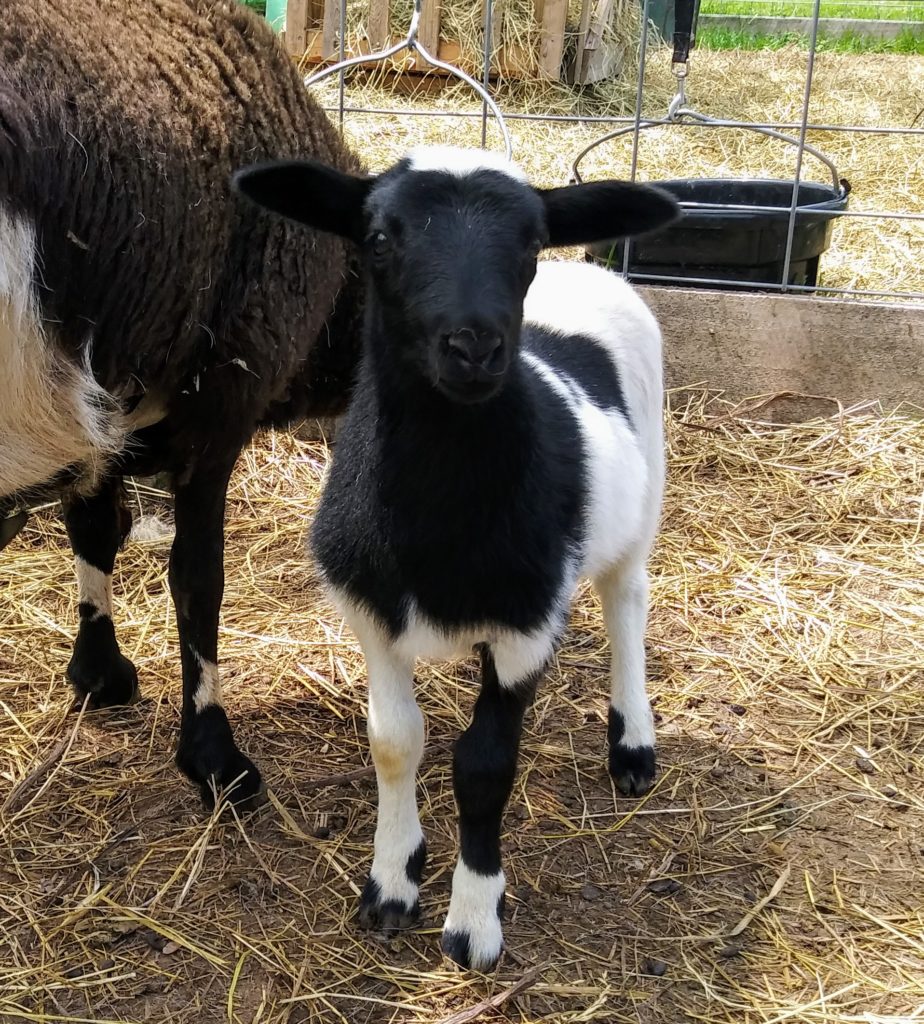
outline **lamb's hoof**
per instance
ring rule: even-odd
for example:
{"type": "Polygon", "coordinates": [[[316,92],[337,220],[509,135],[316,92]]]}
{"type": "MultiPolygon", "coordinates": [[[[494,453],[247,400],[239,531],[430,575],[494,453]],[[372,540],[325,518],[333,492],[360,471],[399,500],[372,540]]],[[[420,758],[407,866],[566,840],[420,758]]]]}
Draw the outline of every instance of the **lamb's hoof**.
{"type": "Polygon", "coordinates": [[[653,747],[643,747],[631,748],[618,744],[610,748],[609,759],[609,771],[618,789],[628,797],[640,797],[650,790],[656,778],[656,766],[655,751],[653,747]]]}
{"type": "Polygon", "coordinates": [[[86,655],[86,649],[78,645],[67,669],[67,675],[74,692],[73,709],[78,710],[86,704],[89,710],[130,705],[136,703],[140,698],[137,672],[132,662],[116,650],[104,659],[89,659],[86,655]]]}
{"type": "Polygon", "coordinates": [[[199,784],[199,791],[204,808],[210,813],[218,802],[224,801],[233,804],[237,811],[247,814],[254,812],[265,805],[268,799],[265,785],[255,765],[241,751],[236,751],[236,756],[220,775],[216,774],[212,776],[205,782],[199,784]]]}
{"type": "Polygon", "coordinates": [[[611,706],[609,710],[608,732],[609,752],[609,772],[619,790],[626,795],[632,797],[640,797],[650,790],[656,778],[656,765],[655,748],[651,745],[628,746],[622,742],[625,731],[625,722],[622,714],[611,706]]]}
{"type": "Polygon", "coordinates": [[[499,961],[503,946],[502,932],[499,920],[495,919],[480,930],[479,935],[465,929],[445,928],[442,934],[441,946],[444,954],[461,968],[485,973],[494,969],[499,961]]]}
{"type": "Polygon", "coordinates": [[[414,926],[420,919],[420,905],[417,899],[410,905],[400,899],[383,899],[380,885],[370,875],[364,887],[357,915],[358,924],[364,929],[389,936],[414,926]]]}
{"type": "Polygon", "coordinates": [[[251,760],[237,748],[223,709],[213,705],[196,714],[190,723],[184,723],[176,756],[177,765],[186,776],[197,785],[206,810],[210,811],[216,806],[216,798],[230,802],[240,811],[249,812],[257,809],[266,802],[266,790],[259,772],[251,760]]]}

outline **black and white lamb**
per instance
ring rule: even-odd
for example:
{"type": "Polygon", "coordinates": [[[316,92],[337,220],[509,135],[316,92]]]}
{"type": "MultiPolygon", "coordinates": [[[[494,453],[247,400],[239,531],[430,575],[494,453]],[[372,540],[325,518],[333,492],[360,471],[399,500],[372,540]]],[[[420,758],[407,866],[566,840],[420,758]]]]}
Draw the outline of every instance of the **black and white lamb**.
{"type": "MultiPolygon", "coordinates": [[[[305,414],[335,413],[345,403],[359,352],[360,296],[351,248],[338,238],[285,224],[231,193],[231,170],[257,159],[315,156],[346,171],[360,170],[267,24],[233,0],[4,0],[0,27],[0,511],[16,509],[50,493],[60,494],[79,579],[79,631],[68,673],[78,697],[98,706],[126,703],[138,692],[135,668],[119,651],[112,619],[111,580],[115,556],[131,525],[120,486],[123,474],[172,473],[177,523],[169,570],[181,645],[184,704],[177,762],[210,801],[213,787],[234,784],[242,802],[260,793],[260,773],[236,747],[221,700],[217,663],[217,631],[223,587],[223,527],[226,487],[238,454],[258,428],[305,414]]],[[[0,518],[0,546],[9,541],[24,517],[0,518]]]]}
{"type": "Polygon", "coordinates": [[[600,593],[612,646],[609,768],[624,793],[638,796],[652,786],[655,770],[653,719],[646,695],[644,644],[648,588],[646,561],[657,530],[664,478],[661,341],[657,323],[636,293],[610,271],[584,264],[536,262],[540,249],[641,233],[673,219],[674,203],[657,190],[627,183],[603,182],[550,190],[533,189],[514,165],[480,151],[421,149],[376,178],[359,178],[311,161],[248,168],[237,177],[238,188],[265,207],[362,245],[366,286],[363,348],[355,395],[347,414],[312,534],[312,547],[337,602],[364,649],[369,681],[368,732],[378,782],[379,806],[372,868],[361,899],[360,922],[387,930],[414,922],[426,849],[415,800],[415,775],[424,744],[424,723],[413,693],[414,659],[480,650],[482,681],[471,724],[455,746],[453,780],[459,816],[460,848],[442,947],[457,963],[483,970],[494,966],[502,947],[501,915],[505,886],[500,847],[501,819],[514,780],[523,715],[564,629],[578,577],[591,576],[600,593]]]}

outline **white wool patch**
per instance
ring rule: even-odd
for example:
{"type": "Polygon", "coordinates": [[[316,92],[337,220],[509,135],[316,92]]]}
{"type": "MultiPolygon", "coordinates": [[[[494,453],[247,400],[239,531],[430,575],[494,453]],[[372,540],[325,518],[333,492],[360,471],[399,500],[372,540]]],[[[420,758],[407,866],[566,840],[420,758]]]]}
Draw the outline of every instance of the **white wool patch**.
{"type": "Polygon", "coordinates": [[[649,589],[647,571],[642,560],[635,565],[627,565],[594,582],[601,597],[611,648],[611,706],[623,716],[624,730],[621,742],[629,748],[654,747],[655,733],[653,715],[646,690],[645,656],[644,639],[647,621],[649,589]]]}
{"type": "Polygon", "coordinates": [[[463,177],[478,171],[489,170],[505,174],[524,183],[528,182],[526,174],[515,164],[503,155],[493,151],[477,149],[438,145],[417,147],[408,154],[411,171],[435,171],[463,177]]]}
{"type": "Polygon", "coordinates": [[[201,656],[198,652],[193,652],[200,667],[200,674],[197,687],[193,696],[193,700],[196,711],[200,713],[210,706],[222,706],[222,698],[219,671],[217,664],[201,656]]]}
{"type": "Polygon", "coordinates": [[[75,556],[76,573],[78,584],[78,599],[80,603],[90,605],[95,609],[95,614],[90,618],[95,619],[101,616],[112,617],[112,576],[93,566],[79,556],[75,556]]]}
{"type": "Polygon", "coordinates": [[[171,544],[175,536],[175,526],[171,523],[154,514],[148,514],[140,517],[134,522],[129,536],[130,541],[152,546],[165,546],[171,544]]]}
{"type": "Polygon", "coordinates": [[[460,932],[468,936],[471,967],[475,970],[485,971],[493,967],[500,955],[503,943],[502,926],[497,912],[498,904],[505,891],[505,877],[502,871],[492,875],[483,875],[469,868],[460,858],[454,871],[450,904],[443,933],[460,932]]]}
{"type": "Polygon", "coordinates": [[[407,875],[408,860],[417,850],[424,838],[419,819],[416,797],[416,772],[424,750],[425,722],[414,697],[413,658],[404,657],[381,633],[377,626],[361,611],[354,610],[352,621],[362,646],[368,673],[368,701],[367,730],[377,779],[378,807],[371,878],[379,885],[382,901],[396,900],[411,908],[418,898],[418,886],[407,875]]]}
{"type": "Polygon", "coordinates": [[[95,380],[88,366],[77,366],[56,349],[44,330],[33,285],[38,261],[34,225],[0,207],[0,497],[46,482],[68,466],[81,465],[86,478],[92,482],[104,468],[108,459],[122,451],[127,430],[115,401],[95,380]]]}

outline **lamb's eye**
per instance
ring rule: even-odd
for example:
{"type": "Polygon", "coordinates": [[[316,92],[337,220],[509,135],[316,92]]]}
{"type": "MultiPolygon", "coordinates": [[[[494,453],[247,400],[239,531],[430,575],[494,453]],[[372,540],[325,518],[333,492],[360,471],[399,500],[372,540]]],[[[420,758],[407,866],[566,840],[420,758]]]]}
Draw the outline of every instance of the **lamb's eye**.
{"type": "Polygon", "coordinates": [[[372,234],[371,239],[371,248],[374,255],[378,257],[382,257],[388,252],[390,245],[390,241],[387,235],[381,231],[377,231],[372,234]]]}

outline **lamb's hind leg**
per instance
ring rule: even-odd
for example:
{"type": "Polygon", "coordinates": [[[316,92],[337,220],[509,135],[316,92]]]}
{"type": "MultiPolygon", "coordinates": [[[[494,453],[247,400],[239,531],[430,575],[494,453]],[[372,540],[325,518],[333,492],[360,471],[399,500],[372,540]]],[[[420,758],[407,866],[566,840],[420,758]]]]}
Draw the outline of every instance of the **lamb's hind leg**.
{"type": "Polygon", "coordinates": [[[66,528],[75,558],[79,600],[79,628],[67,674],[80,704],[89,695],[91,707],[127,704],[138,698],[137,674],[133,665],[119,650],[112,617],[112,577],[116,555],[131,527],[131,515],[123,500],[121,478],[107,477],[91,497],[68,496],[62,503],[66,528]]]}
{"type": "Polygon", "coordinates": [[[648,577],[644,562],[621,567],[595,581],[602,602],[611,648],[611,696],[608,727],[609,751],[609,771],[620,790],[629,796],[641,796],[653,785],[656,772],[654,722],[649,700],[646,693],[644,640],[648,605],[648,577]]]}
{"type": "Polygon", "coordinates": [[[389,932],[413,924],[419,916],[419,888],[426,857],[426,846],[419,820],[416,798],[416,773],[424,747],[424,720],[413,694],[413,662],[401,656],[371,625],[358,631],[367,663],[368,681],[368,736],[376,773],[378,792],[378,808],[373,861],[361,898],[359,920],[363,927],[389,932]]]}

